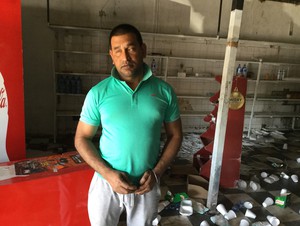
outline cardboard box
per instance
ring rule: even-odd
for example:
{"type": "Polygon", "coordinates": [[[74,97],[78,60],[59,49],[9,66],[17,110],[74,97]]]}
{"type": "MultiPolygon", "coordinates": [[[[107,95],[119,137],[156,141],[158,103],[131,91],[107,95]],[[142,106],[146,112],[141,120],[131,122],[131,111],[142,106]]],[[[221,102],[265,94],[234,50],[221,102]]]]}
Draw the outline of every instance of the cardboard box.
{"type": "Polygon", "coordinates": [[[208,190],[209,182],[205,179],[202,177],[198,175],[188,175],[187,180],[187,193],[189,197],[196,200],[201,199],[199,200],[206,199],[207,199],[208,194],[208,190]]]}
{"type": "Polygon", "coordinates": [[[177,75],[178,77],[182,78],[186,77],[186,73],[184,72],[178,72],[177,75]]]}
{"type": "Polygon", "coordinates": [[[198,171],[196,169],[193,165],[194,164],[184,164],[178,165],[174,164],[172,165],[171,166],[171,173],[174,175],[189,175],[191,174],[198,175],[198,171]]]}

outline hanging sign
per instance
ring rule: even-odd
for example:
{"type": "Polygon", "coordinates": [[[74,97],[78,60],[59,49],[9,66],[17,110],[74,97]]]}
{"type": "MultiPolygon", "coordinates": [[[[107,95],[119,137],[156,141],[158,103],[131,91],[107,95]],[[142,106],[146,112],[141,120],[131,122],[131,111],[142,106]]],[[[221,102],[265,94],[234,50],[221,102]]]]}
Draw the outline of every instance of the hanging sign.
{"type": "Polygon", "coordinates": [[[229,101],[229,108],[233,110],[237,110],[243,107],[245,102],[245,99],[243,95],[239,92],[237,86],[232,93],[231,93],[229,101]]]}

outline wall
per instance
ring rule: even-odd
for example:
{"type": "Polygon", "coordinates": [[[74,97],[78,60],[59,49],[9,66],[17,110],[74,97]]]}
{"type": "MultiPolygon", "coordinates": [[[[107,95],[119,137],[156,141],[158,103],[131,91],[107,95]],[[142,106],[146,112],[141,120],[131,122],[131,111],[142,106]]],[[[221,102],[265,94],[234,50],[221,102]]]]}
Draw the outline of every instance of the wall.
{"type": "MultiPolygon", "coordinates": [[[[218,28],[219,6],[219,1],[179,0],[153,0],[143,1],[137,0],[123,1],[119,0],[101,1],[86,1],[79,4],[77,0],[70,0],[64,1],[52,0],[50,5],[51,7],[51,23],[104,28],[110,28],[119,23],[125,22],[132,23],[142,31],[153,32],[191,35],[216,37],[218,28]]],[[[300,31],[300,5],[268,1],[262,2],[258,0],[245,0],[244,4],[243,17],[241,31],[241,39],[265,41],[300,43],[299,37],[300,31]],[[288,34],[291,22],[293,25],[293,35],[288,34]]],[[[231,7],[231,1],[223,1],[220,28],[220,37],[227,37],[228,26],[231,7]]]]}
{"type": "Polygon", "coordinates": [[[24,79],[25,103],[25,124],[26,134],[42,134],[51,134],[53,126],[54,91],[53,80],[52,53],[55,41],[53,33],[48,27],[47,22],[47,18],[46,1],[34,0],[24,0],[22,3],[22,22],[23,44],[24,79]]]}
{"type": "MultiPolygon", "coordinates": [[[[218,30],[219,1],[177,0],[131,0],[125,1],[117,0],[103,1],[50,0],[50,22],[56,24],[105,28],[110,28],[116,24],[124,22],[133,24],[145,32],[153,32],[190,35],[204,37],[212,37],[205,49],[195,48],[196,44],[193,39],[177,41],[163,40],[156,42],[148,41],[148,50],[153,52],[157,50],[164,51],[168,54],[178,54],[184,56],[222,57],[224,53],[225,43],[216,39],[218,30]]],[[[47,25],[46,1],[32,0],[23,0],[22,4],[24,59],[25,99],[26,123],[26,134],[51,134],[53,127],[53,76],[51,50],[56,48],[54,32],[47,25]]],[[[238,57],[253,58],[264,57],[268,60],[280,59],[296,61],[300,59],[299,47],[300,43],[300,16],[299,12],[300,6],[290,4],[267,1],[262,3],[258,0],[245,0],[240,38],[244,40],[250,40],[263,41],[257,47],[257,42],[249,43],[239,48],[238,57]],[[286,48],[282,48],[282,44],[267,43],[265,41],[293,43],[299,45],[291,45],[286,48]],[[292,33],[290,27],[293,23],[292,33]],[[263,47],[267,47],[268,51],[263,47]]],[[[231,1],[223,1],[219,38],[226,38],[228,27],[231,5],[231,1]]]]}

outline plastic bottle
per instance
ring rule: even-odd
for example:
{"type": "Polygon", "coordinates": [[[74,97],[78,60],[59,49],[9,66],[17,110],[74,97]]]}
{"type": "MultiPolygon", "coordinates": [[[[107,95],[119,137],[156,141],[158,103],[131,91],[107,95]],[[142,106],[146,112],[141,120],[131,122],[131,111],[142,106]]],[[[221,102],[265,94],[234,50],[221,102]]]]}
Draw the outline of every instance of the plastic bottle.
{"type": "Polygon", "coordinates": [[[0,132],[0,162],[5,162],[9,161],[8,155],[7,154],[6,143],[8,124],[8,99],[6,90],[4,82],[4,77],[3,79],[2,75],[0,71],[0,123],[1,127],[0,132]]]}
{"type": "Polygon", "coordinates": [[[277,75],[277,80],[281,80],[281,72],[282,74],[281,69],[279,69],[277,75]]]}
{"type": "Polygon", "coordinates": [[[248,71],[248,70],[246,66],[246,64],[244,64],[244,66],[242,68],[242,73],[243,77],[245,77],[246,79],[248,71]]]}
{"type": "Polygon", "coordinates": [[[151,66],[151,70],[153,75],[155,76],[157,73],[157,64],[155,60],[156,59],[152,59],[151,66]]]}
{"type": "Polygon", "coordinates": [[[71,93],[75,94],[76,92],[77,86],[76,82],[77,82],[75,77],[73,75],[71,79],[70,78],[71,88],[71,93]]]}
{"type": "Polygon", "coordinates": [[[229,224],[227,220],[220,214],[219,215],[211,216],[210,219],[213,223],[219,226],[229,226],[229,224]]]}
{"type": "Polygon", "coordinates": [[[242,69],[240,64],[239,64],[236,70],[236,74],[237,76],[241,76],[242,74],[242,69]]]}
{"type": "Polygon", "coordinates": [[[152,226],[156,226],[159,225],[160,219],[161,221],[161,217],[162,216],[158,215],[157,216],[152,222],[152,226]]]}
{"type": "Polygon", "coordinates": [[[64,81],[64,77],[63,76],[59,76],[57,80],[57,92],[62,93],[64,93],[65,87],[64,81]]]}
{"type": "Polygon", "coordinates": [[[81,94],[82,92],[82,85],[80,76],[78,76],[76,80],[76,92],[77,94],[81,94]]]}
{"type": "Polygon", "coordinates": [[[65,82],[64,81],[65,85],[65,93],[71,93],[72,89],[71,88],[71,81],[69,77],[70,76],[66,76],[64,80],[65,82]]]}
{"type": "Polygon", "coordinates": [[[281,72],[281,80],[284,80],[286,74],[286,70],[284,68],[281,72]]]}

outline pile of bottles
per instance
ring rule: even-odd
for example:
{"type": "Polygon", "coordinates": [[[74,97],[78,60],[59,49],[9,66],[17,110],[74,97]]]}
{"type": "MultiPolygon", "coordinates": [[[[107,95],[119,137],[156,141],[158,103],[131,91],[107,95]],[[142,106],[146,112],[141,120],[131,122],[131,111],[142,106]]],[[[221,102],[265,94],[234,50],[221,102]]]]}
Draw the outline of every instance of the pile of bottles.
{"type": "Polygon", "coordinates": [[[81,94],[82,92],[82,82],[80,76],[58,76],[57,79],[57,92],[60,93],[66,93],[77,94],[81,94]]]}
{"type": "Polygon", "coordinates": [[[237,76],[241,76],[246,78],[247,76],[248,70],[246,64],[242,65],[244,66],[242,68],[240,64],[239,64],[236,70],[236,74],[237,76]]]}

